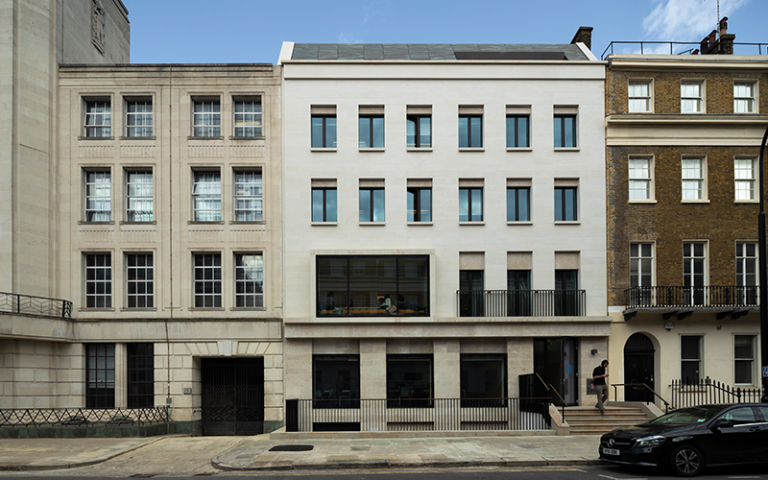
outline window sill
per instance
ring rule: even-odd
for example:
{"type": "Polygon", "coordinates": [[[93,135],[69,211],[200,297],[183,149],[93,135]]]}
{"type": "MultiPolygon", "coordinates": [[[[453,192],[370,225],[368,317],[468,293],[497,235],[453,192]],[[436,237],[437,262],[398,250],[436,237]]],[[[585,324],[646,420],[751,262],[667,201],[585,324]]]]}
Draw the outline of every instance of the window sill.
{"type": "Polygon", "coordinates": [[[337,148],[324,148],[314,147],[309,150],[312,152],[336,152],[337,150],[337,148]]]}
{"type": "Polygon", "coordinates": [[[92,137],[78,136],[78,140],[85,141],[92,141],[90,140],[99,141],[105,141],[114,140],[114,136],[96,137],[92,137]]]}
{"type": "Polygon", "coordinates": [[[234,221],[234,220],[229,222],[230,225],[262,225],[266,224],[266,221],[262,220],[254,221],[234,221]]]}
{"type": "Polygon", "coordinates": [[[407,222],[407,226],[432,226],[433,224],[433,222],[429,221],[431,222],[407,222]]]}
{"type": "Polygon", "coordinates": [[[507,221],[507,225],[514,226],[520,225],[521,226],[533,225],[533,222],[531,221],[507,221]]]}
{"type": "Polygon", "coordinates": [[[459,147],[459,152],[484,152],[486,148],[482,147],[459,147]]]}
{"type": "Polygon", "coordinates": [[[628,203],[631,204],[656,204],[657,202],[658,201],[654,199],[651,199],[647,200],[628,200],[628,203]]]}
{"type": "Polygon", "coordinates": [[[261,140],[265,140],[265,136],[250,137],[240,136],[231,136],[230,135],[229,140],[240,141],[248,141],[261,140]]]}
{"type": "Polygon", "coordinates": [[[120,139],[118,140],[125,141],[134,141],[139,140],[152,141],[156,141],[156,136],[138,137],[122,136],[118,138],[120,139]]]}
{"type": "Polygon", "coordinates": [[[484,226],[486,222],[482,221],[459,221],[459,225],[462,226],[484,226]]]}
{"type": "Polygon", "coordinates": [[[198,311],[200,312],[221,311],[225,311],[226,309],[222,307],[212,307],[208,308],[204,307],[190,307],[188,310],[192,312],[198,311]]]}
{"type": "Polygon", "coordinates": [[[155,225],[158,223],[155,221],[141,222],[133,221],[120,221],[120,225],[155,225]]]}
{"type": "Polygon", "coordinates": [[[115,308],[94,308],[80,307],[82,308],[78,308],[78,312],[95,312],[93,313],[102,312],[115,312],[115,308]]]}
{"type": "Polygon", "coordinates": [[[359,148],[358,151],[361,152],[377,152],[375,153],[385,152],[385,148],[359,148]]]}
{"type": "Polygon", "coordinates": [[[99,222],[98,222],[78,221],[78,225],[114,225],[115,223],[114,221],[100,222],[99,222]]]}
{"type": "Polygon", "coordinates": [[[711,203],[709,199],[704,199],[700,200],[681,200],[681,204],[707,204],[711,203]]]}
{"type": "Polygon", "coordinates": [[[434,148],[430,147],[407,147],[406,150],[408,152],[432,152],[434,148]]]}
{"type": "Polygon", "coordinates": [[[224,221],[188,221],[189,226],[190,225],[224,225],[224,221]]]}
{"type": "Polygon", "coordinates": [[[359,222],[359,225],[362,226],[385,226],[385,222],[359,222]]]}
{"type": "Polygon", "coordinates": [[[229,311],[266,311],[266,307],[233,307],[229,309],[231,310],[229,311]]]}
{"type": "Polygon", "coordinates": [[[568,226],[569,225],[579,225],[582,223],[579,221],[555,221],[555,225],[564,225],[568,226]]]}
{"type": "Polygon", "coordinates": [[[734,200],[734,204],[759,204],[759,200],[755,199],[753,200],[734,200]]]}
{"type": "Polygon", "coordinates": [[[533,149],[530,147],[507,147],[506,150],[508,152],[531,152],[533,149]]]}
{"type": "Polygon", "coordinates": [[[205,141],[218,140],[222,140],[225,138],[221,136],[202,137],[190,136],[189,137],[188,135],[187,140],[200,140],[205,141]]]}
{"type": "Polygon", "coordinates": [[[633,114],[652,114],[655,112],[649,111],[629,111],[626,113],[633,114]]]}
{"type": "Polygon", "coordinates": [[[311,226],[337,226],[338,224],[338,222],[311,222],[311,226]]]}
{"type": "Polygon", "coordinates": [[[122,312],[135,312],[139,313],[148,312],[156,312],[158,308],[139,308],[124,307],[120,308],[121,313],[122,312]]]}
{"type": "Polygon", "coordinates": [[[557,152],[576,152],[580,151],[580,147],[554,147],[554,151],[557,152]]]}

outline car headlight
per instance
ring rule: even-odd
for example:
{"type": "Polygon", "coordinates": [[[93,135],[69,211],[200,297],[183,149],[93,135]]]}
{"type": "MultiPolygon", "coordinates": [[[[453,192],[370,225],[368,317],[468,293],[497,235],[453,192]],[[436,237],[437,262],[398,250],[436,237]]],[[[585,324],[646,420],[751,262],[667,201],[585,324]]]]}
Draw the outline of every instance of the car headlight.
{"type": "Polygon", "coordinates": [[[666,437],[658,435],[646,437],[639,438],[641,439],[636,440],[636,447],[648,447],[652,448],[663,444],[666,439],[666,437]]]}

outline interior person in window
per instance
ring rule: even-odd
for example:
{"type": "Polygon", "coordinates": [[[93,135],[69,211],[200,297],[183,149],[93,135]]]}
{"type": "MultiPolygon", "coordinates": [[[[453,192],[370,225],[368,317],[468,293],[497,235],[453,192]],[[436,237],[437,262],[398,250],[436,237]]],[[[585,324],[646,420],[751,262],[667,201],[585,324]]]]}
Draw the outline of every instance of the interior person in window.
{"type": "Polygon", "coordinates": [[[397,311],[397,306],[393,305],[389,294],[385,294],[385,296],[380,306],[379,307],[380,309],[384,309],[387,313],[391,314],[395,314],[397,311]]]}
{"type": "Polygon", "coordinates": [[[325,302],[325,309],[327,313],[334,313],[335,311],[335,296],[333,292],[330,290],[327,294],[325,302]]]}
{"type": "Polygon", "coordinates": [[[608,398],[608,387],[606,384],[606,379],[609,375],[606,373],[606,369],[609,364],[608,360],[603,360],[600,365],[593,370],[593,384],[596,390],[597,396],[597,403],[595,407],[599,409],[601,415],[604,414],[604,404],[608,398]]]}

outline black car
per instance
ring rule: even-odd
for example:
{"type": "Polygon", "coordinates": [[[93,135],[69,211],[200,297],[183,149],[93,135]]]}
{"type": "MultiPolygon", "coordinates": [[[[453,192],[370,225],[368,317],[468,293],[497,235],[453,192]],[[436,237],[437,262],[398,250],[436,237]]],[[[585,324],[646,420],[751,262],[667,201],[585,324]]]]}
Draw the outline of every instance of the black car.
{"type": "Polygon", "coordinates": [[[768,463],[768,404],[734,404],[730,405],[705,405],[679,409],[642,424],[609,432],[601,437],[599,455],[602,461],[619,464],[670,467],[675,474],[682,476],[693,476],[699,474],[705,466],[740,465],[768,463]]]}

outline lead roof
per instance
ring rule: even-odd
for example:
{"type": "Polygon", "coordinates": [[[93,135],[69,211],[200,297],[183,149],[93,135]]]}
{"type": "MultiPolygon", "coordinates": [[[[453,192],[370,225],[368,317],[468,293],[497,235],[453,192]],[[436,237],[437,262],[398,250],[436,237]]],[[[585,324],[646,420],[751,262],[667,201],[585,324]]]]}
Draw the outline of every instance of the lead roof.
{"type": "Polygon", "coordinates": [[[293,49],[291,60],[316,60],[323,61],[346,60],[373,60],[456,61],[455,52],[529,52],[529,57],[538,52],[545,53],[562,53],[565,59],[571,61],[584,61],[589,60],[577,45],[571,44],[318,44],[296,43],[293,49]]]}

